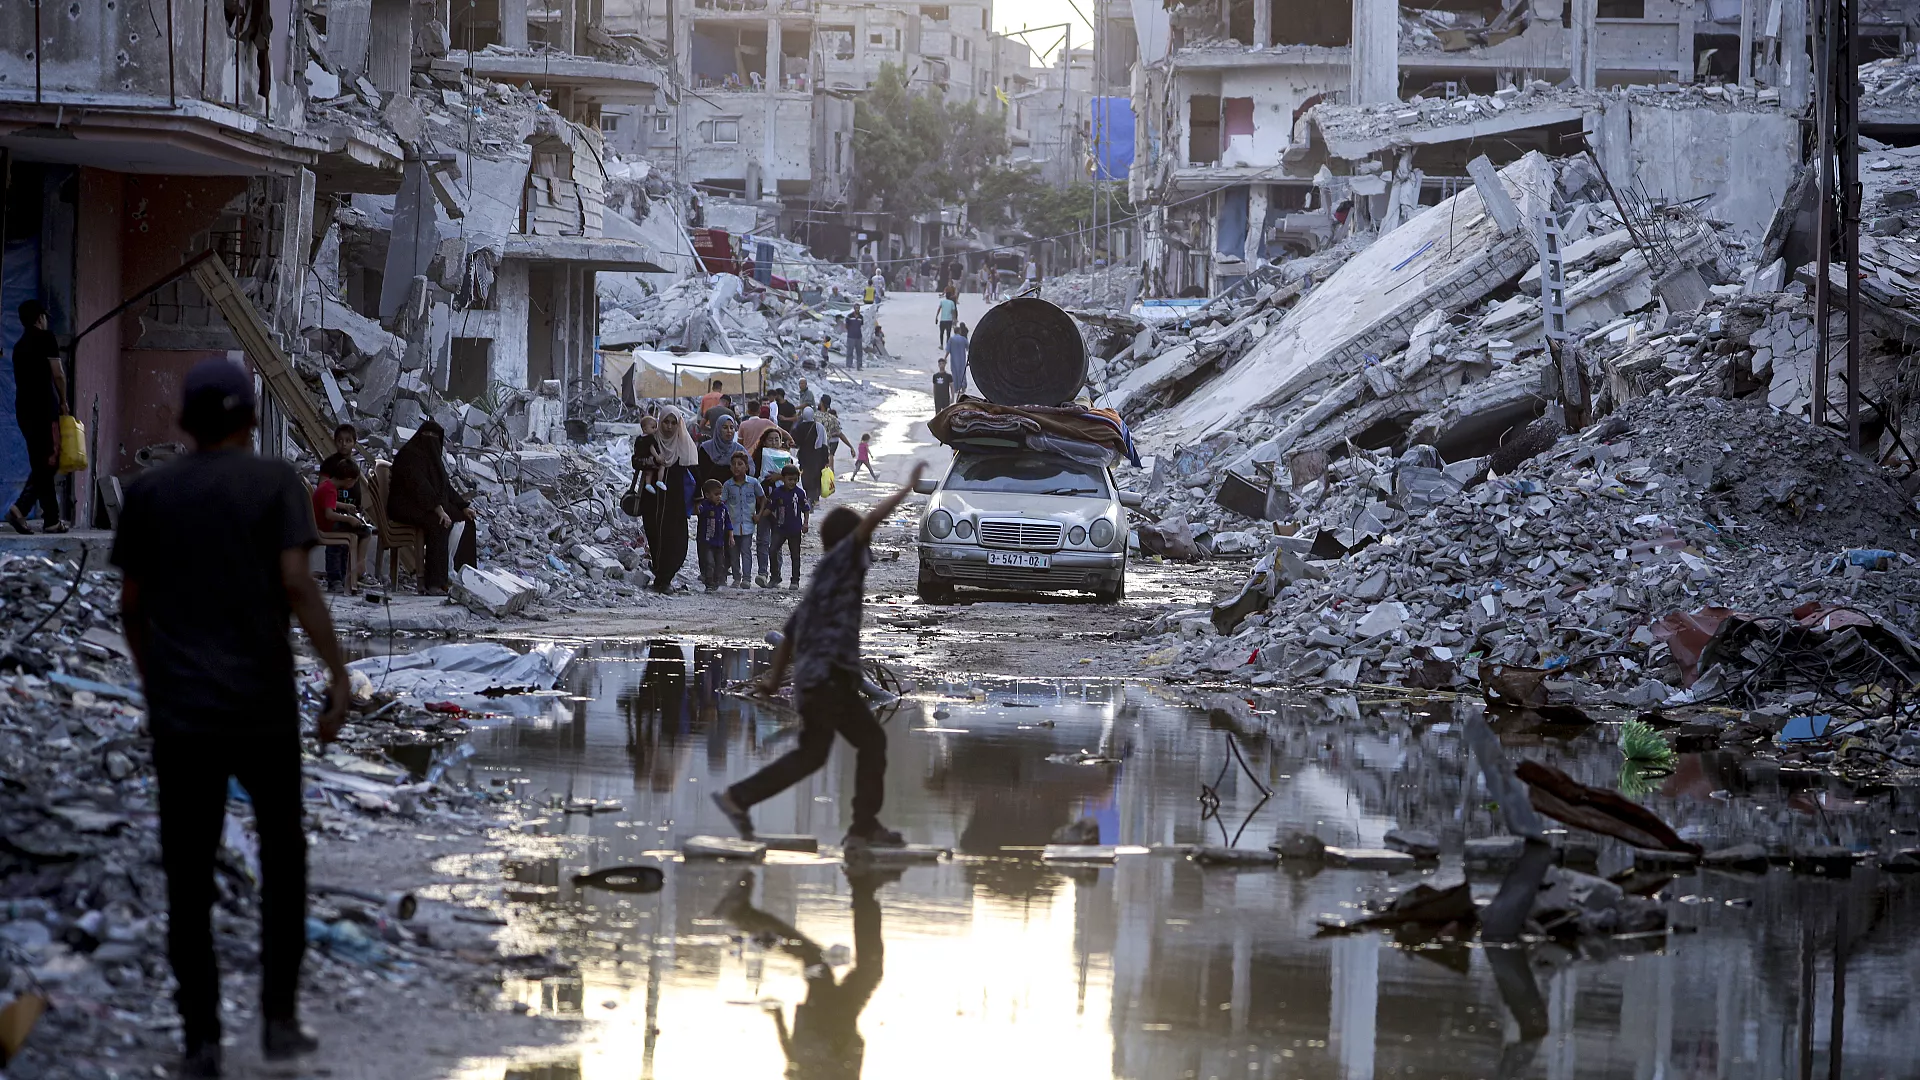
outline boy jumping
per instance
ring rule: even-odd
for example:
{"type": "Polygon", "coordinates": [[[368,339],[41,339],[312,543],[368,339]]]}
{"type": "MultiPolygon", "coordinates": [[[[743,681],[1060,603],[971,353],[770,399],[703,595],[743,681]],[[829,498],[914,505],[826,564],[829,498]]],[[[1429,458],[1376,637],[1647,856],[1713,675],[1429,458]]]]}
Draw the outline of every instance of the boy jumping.
{"type": "Polygon", "coordinates": [[[848,507],[837,507],[825,517],[819,530],[824,553],[819,559],[807,592],[788,620],[770,668],[758,681],[758,688],[769,694],[777,691],[791,662],[796,704],[803,723],[798,747],[712,799],[744,839],[754,837],[750,809],[819,770],[825,763],[837,731],[857,750],[853,819],[842,845],[850,849],[905,844],[900,834],[882,826],[877,816],[884,800],[886,737],[862,698],[862,666],[859,641],[864,599],[864,578],[871,561],[869,546],[873,531],[903,503],[927,468],[918,462],[909,481],[863,517],[848,507]]]}

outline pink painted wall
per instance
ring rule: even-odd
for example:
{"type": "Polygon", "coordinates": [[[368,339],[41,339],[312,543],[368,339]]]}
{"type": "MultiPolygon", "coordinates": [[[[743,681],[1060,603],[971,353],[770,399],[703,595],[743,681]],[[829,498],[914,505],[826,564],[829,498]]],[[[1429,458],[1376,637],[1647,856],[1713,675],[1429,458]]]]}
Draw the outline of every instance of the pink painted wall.
{"type": "MultiPolygon", "coordinates": [[[[123,247],[116,301],[148,286],[182,263],[195,237],[216,224],[223,209],[247,188],[245,177],[189,177],[127,174],[124,178],[123,247]]],[[[114,472],[135,469],[132,454],[143,446],[158,442],[185,442],[176,422],[181,382],[185,372],[203,358],[226,355],[223,351],[140,349],[139,344],[141,305],[135,305],[118,320],[120,396],[114,472]]]]}
{"type": "MultiPolygon", "coordinates": [[[[123,174],[83,167],[79,177],[79,210],[76,234],[76,333],[118,305],[122,299],[123,174]]],[[[119,449],[122,393],[120,324],[117,320],[104,324],[80,341],[76,349],[72,407],[77,419],[95,426],[88,433],[96,455],[89,470],[75,477],[76,515],[89,514],[95,471],[111,474],[121,470],[119,449]]]]}

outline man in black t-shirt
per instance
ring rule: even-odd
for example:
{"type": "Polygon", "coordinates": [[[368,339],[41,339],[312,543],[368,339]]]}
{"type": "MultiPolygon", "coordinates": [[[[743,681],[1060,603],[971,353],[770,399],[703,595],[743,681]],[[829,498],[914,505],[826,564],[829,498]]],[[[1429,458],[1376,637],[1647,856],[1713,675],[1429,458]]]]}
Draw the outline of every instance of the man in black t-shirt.
{"type": "Polygon", "coordinates": [[[344,659],[308,564],[317,539],[312,509],[302,482],[288,463],[255,455],[248,444],[255,417],[251,376],[226,359],[197,364],[186,376],[180,420],[196,451],[142,476],[128,488],[110,560],[121,569],[123,626],[142,677],[149,715],[169,913],[168,949],[186,1050],[180,1076],[208,1077],[220,1075],[219,978],[210,921],[215,869],[231,777],[242,784],[254,808],[261,864],[262,1041],[268,1060],[286,1060],[317,1047],[298,1024],[297,993],[304,949],[307,893],[299,713],[288,615],[296,616],[330,675],[328,700],[317,721],[320,739],[329,742],[342,726],[350,693],[344,659]]]}
{"type": "Polygon", "coordinates": [[[65,532],[56,491],[58,437],[55,426],[59,417],[69,412],[66,381],[57,340],[49,330],[46,309],[38,300],[29,299],[19,305],[18,312],[24,331],[14,348],[12,358],[15,383],[15,416],[28,448],[30,474],[18,501],[6,511],[7,522],[16,532],[27,534],[26,514],[39,504],[44,533],[65,532]]]}
{"type": "Polygon", "coordinates": [[[942,357],[937,360],[937,369],[932,379],[934,400],[936,414],[945,410],[951,405],[954,377],[948,370],[946,357],[942,357]]]}

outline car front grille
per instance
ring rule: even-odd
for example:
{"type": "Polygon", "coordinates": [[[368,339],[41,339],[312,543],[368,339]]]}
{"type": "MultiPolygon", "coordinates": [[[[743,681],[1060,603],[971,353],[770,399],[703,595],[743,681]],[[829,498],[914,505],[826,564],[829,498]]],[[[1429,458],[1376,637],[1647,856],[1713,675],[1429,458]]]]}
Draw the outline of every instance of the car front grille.
{"type": "Polygon", "coordinates": [[[1103,574],[1073,570],[1050,570],[1002,567],[963,563],[951,566],[944,575],[955,583],[1005,589],[1029,589],[1040,591],[1059,589],[1097,589],[1103,582],[1103,574]]]}
{"type": "Polygon", "coordinates": [[[1012,519],[994,520],[982,520],[978,527],[980,545],[990,547],[1033,550],[1055,550],[1060,547],[1063,528],[1060,523],[1012,519]]]}

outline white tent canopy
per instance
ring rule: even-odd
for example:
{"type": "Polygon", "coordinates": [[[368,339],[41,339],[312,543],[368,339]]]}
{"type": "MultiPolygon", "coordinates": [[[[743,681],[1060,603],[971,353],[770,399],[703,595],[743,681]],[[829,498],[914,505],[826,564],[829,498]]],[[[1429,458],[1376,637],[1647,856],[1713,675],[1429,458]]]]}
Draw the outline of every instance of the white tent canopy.
{"type": "Polygon", "coordinates": [[[738,395],[764,393],[767,388],[766,375],[768,359],[764,357],[701,352],[678,354],[663,351],[638,350],[630,352],[602,351],[602,378],[610,390],[630,400],[695,397],[707,392],[714,380],[721,380],[725,392],[738,395]]]}

